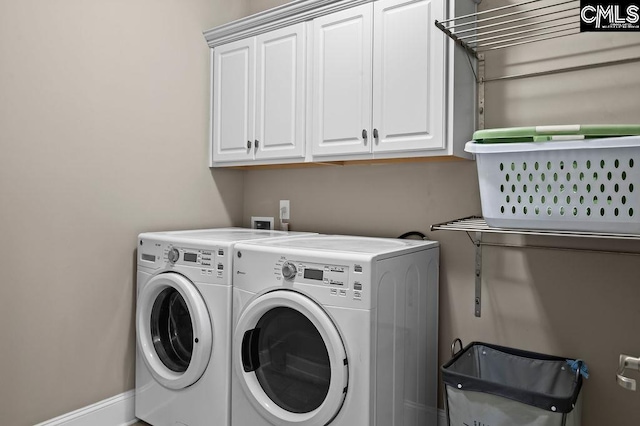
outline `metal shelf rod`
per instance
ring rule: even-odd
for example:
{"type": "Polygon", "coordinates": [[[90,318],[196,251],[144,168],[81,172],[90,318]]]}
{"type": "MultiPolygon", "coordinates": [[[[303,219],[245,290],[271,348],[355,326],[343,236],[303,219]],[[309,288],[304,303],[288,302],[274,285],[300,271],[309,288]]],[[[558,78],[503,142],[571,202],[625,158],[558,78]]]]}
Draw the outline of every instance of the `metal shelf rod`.
{"type": "MultiPolygon", "coordinates": [[[[560,21],[566,19],[573,18],[570,16],[564,16],[559,18],[544,19],[539,21],[532,22],[528,22],[525,24],[515,25],[511,27],[503,28],[471,34],[460,37],[457,37],[461,40],[465,40],[470,38],[479,37],[483,37],[487,35],[506,32],[507,31],[517,30],[523,28],[529,27],[533,25],[548,24],[549,22],[553,22],[560,21]]],[[[467,43],[475,43],[483,40],[479,39],[477,40],[470,41],[467,43]]],[[[540,29],[552,28],[549,26],[545,27],[535,28],[540,29]]],[[[557,26],[567,25],[567,22],[561,24],[557,24],[557,26]]],[[[533,31],[536,29],[523,30],[526,31],[533,31]]],[[[509,35],[505,34],[504,36],[498,36],[501,37],[506,37],[509,35]]],[[[512,34],[520,34],[515,32],[512,34]]]]}
{"type": "Polygon", "coordinates": [[[491,9],[491,10],[476,12],[471,14],[463,15],[446,20],[440,21],[443,24],[457,20],[469,18],[474,17],[488,13],[520,6],[541,1],[542,0],[530,0],[524,2],[513,4],[503,6],[491,9]]]}
{"type": "MultiPolygon", "coordinates": [[[[485,43],[478,44],[476,47],[480,49],[503,44],[504,43],[511,43],[507,45],[510,46],[515,44],[511,42],[516,42],[524,40],[528,40],[536,37],[548,35],[558,34],[559,32],[573,30],[579,30],[579,25],[575,25],[577,26],[573,26],[559,30],[553,29],[553,30],[537,32],[533,34],[523,36],[515,37],[507,39],[485,43]]],[[[536,39],[537,42],[540,39],[536,39]]]]}
{"type": "MultiPolygon", "coordinates": [[[[532,43],[545,40],[549,40],[568,36],[573,35],[580,34],[579,30],[578,32],[573,32],[565,34],[555,34],[550,36],[538,38],[531,40],[518,42],[505,45],[501,46],[492,47],[485,49],[479,50],[478,53],[483,52],[511,47],[521,45],[532,43]]],[[[570,28],[565,30],[574,30],[570,28]]],[[[489,82],[489,79],[484,80],[489,82]]],[[[534,72],[530,75],[533,76],[534,72]]],[[[557,73],[556,71],[551,73],[557,73]]],[[[565,31],[564,29],[560,31],[565,31]]]]}
{"type": "MultiPolygon", "coordinates": [[[[454,25],[446,27],[447,29],[452,30],[456,27],[460,27],[465,26],[474,25],[478,23],[500,19],[512,16],[520,15],[531,12],[547,9],[564,5],[570,3],[575,3],[577,0],[567,0],[556,4],[547,5],[529,9],[517,11],[491,17],[479,19],[472,21],[454,25]]],[[[524,18],[519,18],[520,20],[525,19],[529,19],[532,17],[522,17],[524,18]]],[[[557,13],[565,10],[560,11],[554,11],[550,13],[557,13]]],[[[505,21],[496,24],[502,24],[510,21],[505,21]]],[[[571,10],[573,8],[567,10],[571,10]]],[[[482,26],[478,27],[481,28],[482,26]]]]}
{"type": "MultiPolygon", "coordinates": [[[[529,30],[521,30],[513,33],[488,37],[468,42],[475,44],[479,48],[488,46],[492,44],[497,44],[506,42],[513,41],[513,39],[501,40],[508,36],[516,36],[529,33],[529,30]],[[484,43],[492,40],[497,40],[490,43],[484,43]]],[[[550,31],[543,33],[538,33],[533,35],[529,35],[521,38],[530,38],[535,37],[540,35],[557,33],[557,32],[569,29],[573,29],[575,27],[570,27],[562,30],[558,30],[550,31]]],[[[555,29],[559,27],[566,26],[566,23],[559,24],[555,24],[541,27],[537,29],[538,31],[542,30],[555,29]]]]}
{"type": "MultiPolygon", "coordinates": [[[[553,15],[560,13],[568,12],[579,9],[573,6],[572,7],[564,9],[557,11],[542,13],[530,16],[523,17],[490,24],[475,27],[464,30],[456,31],[455,33],[456,35],[481,30],[488,28],[492,28],[508,24],[520,22],[542,17],[553,15]]],[[[569,16],[565,16],[564,18],[571,17],[569,16]]],[[[535,24],[535,21],[530,24],[535,24]]],[[[561,17],[556,19],[562,19],[561,17]]]]}

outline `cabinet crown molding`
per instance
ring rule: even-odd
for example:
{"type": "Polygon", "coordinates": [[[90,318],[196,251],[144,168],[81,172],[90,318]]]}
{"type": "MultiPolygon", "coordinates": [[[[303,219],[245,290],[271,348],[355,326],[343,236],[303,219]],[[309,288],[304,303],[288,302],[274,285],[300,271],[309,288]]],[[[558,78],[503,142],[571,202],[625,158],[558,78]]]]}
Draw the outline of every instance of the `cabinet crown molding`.
{"type": "Polygon", "coordinates": [[[358,5],[373,2],[373,0],[296,0],[277,7],[204,31],[203,34],[210,48],[263,33],[269,31],[313,19],[317,17],[358,5]]]}

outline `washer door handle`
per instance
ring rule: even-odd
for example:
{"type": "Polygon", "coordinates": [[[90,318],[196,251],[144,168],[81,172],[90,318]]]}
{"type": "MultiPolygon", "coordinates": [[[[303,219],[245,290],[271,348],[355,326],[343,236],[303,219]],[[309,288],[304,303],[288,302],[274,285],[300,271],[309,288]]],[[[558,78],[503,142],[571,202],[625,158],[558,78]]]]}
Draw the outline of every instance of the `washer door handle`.
{"type": "Polygon", "coordinates": [[[260,367],[258,344],[260,330],[258,327],[245,332],[243,337],[241,349],[242,364],[245,372],[249,372],[254,371],[260,367]]]}

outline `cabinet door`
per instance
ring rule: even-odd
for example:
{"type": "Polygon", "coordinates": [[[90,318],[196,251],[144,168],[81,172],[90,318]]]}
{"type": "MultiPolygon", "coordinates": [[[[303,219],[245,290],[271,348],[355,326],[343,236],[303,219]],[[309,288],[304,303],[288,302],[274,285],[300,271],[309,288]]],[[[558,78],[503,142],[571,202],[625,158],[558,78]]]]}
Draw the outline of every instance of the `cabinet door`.
{"type": "Polygon", "coordinates": [[[257,141],[256,159],[287,158],[304,156],[305,126],[305,88],[305,54],[304,23],[295,25],[287,27],[257,36],[256,67],[256,112],[255,135],[257,141]]]}
{"type": "Polygon", "coordinates": [[[444,41],[433,23],[435,19],[443,19],[445,2],[441,0],[381,0],[374,3],[374,18],[373,115],[373,128],[378,130],[378,137],[374,142],[373,152],[384,152],[439,149],[445,148],[444,132],[445,102],[445,60],[444,41]]]}
{"type": "Polygon", "coordinates": [[[313,79],[312,124],[312,152],[313,156],[364,153],[370,152],[371,135],[367,134],[368,138],[363,138],[363,130],[370,133],[371,121],[372,14],[373,8],[370,3],[318,18],[313,21],[313,52],[312,57],[313,79]]]}
{"type": "Polygon", "coordinates": [[[250,38],[214,48],[213,56],[212,108],[213,112],[212,129],[212,150],[213,162],[245,161],[253,158],[253,131],[255,67],[255,38],[250,38]]]}

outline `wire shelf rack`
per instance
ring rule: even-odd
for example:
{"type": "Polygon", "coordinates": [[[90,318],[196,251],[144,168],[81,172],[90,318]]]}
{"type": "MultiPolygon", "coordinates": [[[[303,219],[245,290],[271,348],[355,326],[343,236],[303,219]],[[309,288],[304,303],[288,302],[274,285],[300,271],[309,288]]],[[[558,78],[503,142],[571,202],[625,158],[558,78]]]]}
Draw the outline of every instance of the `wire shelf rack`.
{"type": "Polygon", "coordinates": [[[587,238],[594,238],[616,240],[633,240],[640,241],[640,235],[634,234],[610,233],[582,231],[549,230],[531,229],[501,228],[489,227],[484,218],[476,216],[472,216],[432,225],[431,230],[442,230],[472,232],[477,232],[499,234],[533,235],[538,236],[568,237],[587,238]]]}
{"type": "Polygon", "coordinates": [[[575,231],[527,229],[501,228],[489,227],[484,218],[477,216],[472,216],[432,225],[430,231],[460,231],[465,232],[475,246],[475,292],[473,306],[475,316],[480,318],[482,307],[482,247],[487,246],[509,248],[529,248],[550,250],[573,251],[622,255],[640,256],[640,251],[628,251],[593,249],[574,247],[564,247],[532,245],[527,243],[521,245],[517,244],[501,243],[483,241],[483,234],[508,234],[542,236],[590,238],[616,240],[640,241],[640,235],[632,234],[607,233],[575,231]]]}
{"type": "Polygon", "coordinates": [[[580,30],[580,23],[579,16],[580,0],[528,0],[525,1],[440,21],[435,20],[435,25],[469,53],[478,58],[481,53],[521,45],[578,34],[580,30]]]}
{"type": "MultiPolygon", "coordinates": [[[[477,85],[477,129],[483,129],[485,122],[484,108],[485,104],[485,83],[499,81],[542,76],[640,62],[640,56],[636,54],[630,57],[601,61],[590,61],[577,65],[558,68],[553,66],[549,69],[536,70],[532,69],[512,74],[487,77],[485,73],[485,53],[580,34],[580,0],[525,0],[519,2],[473,13],[457,16],[441,21],[436,20],[434,24],[467,53],[477,85]],[[475,66],[472,62],[471,58],[475,58],[475,66]]],[[[473,0],[477,3],[482,0],[473,0]]]]}

